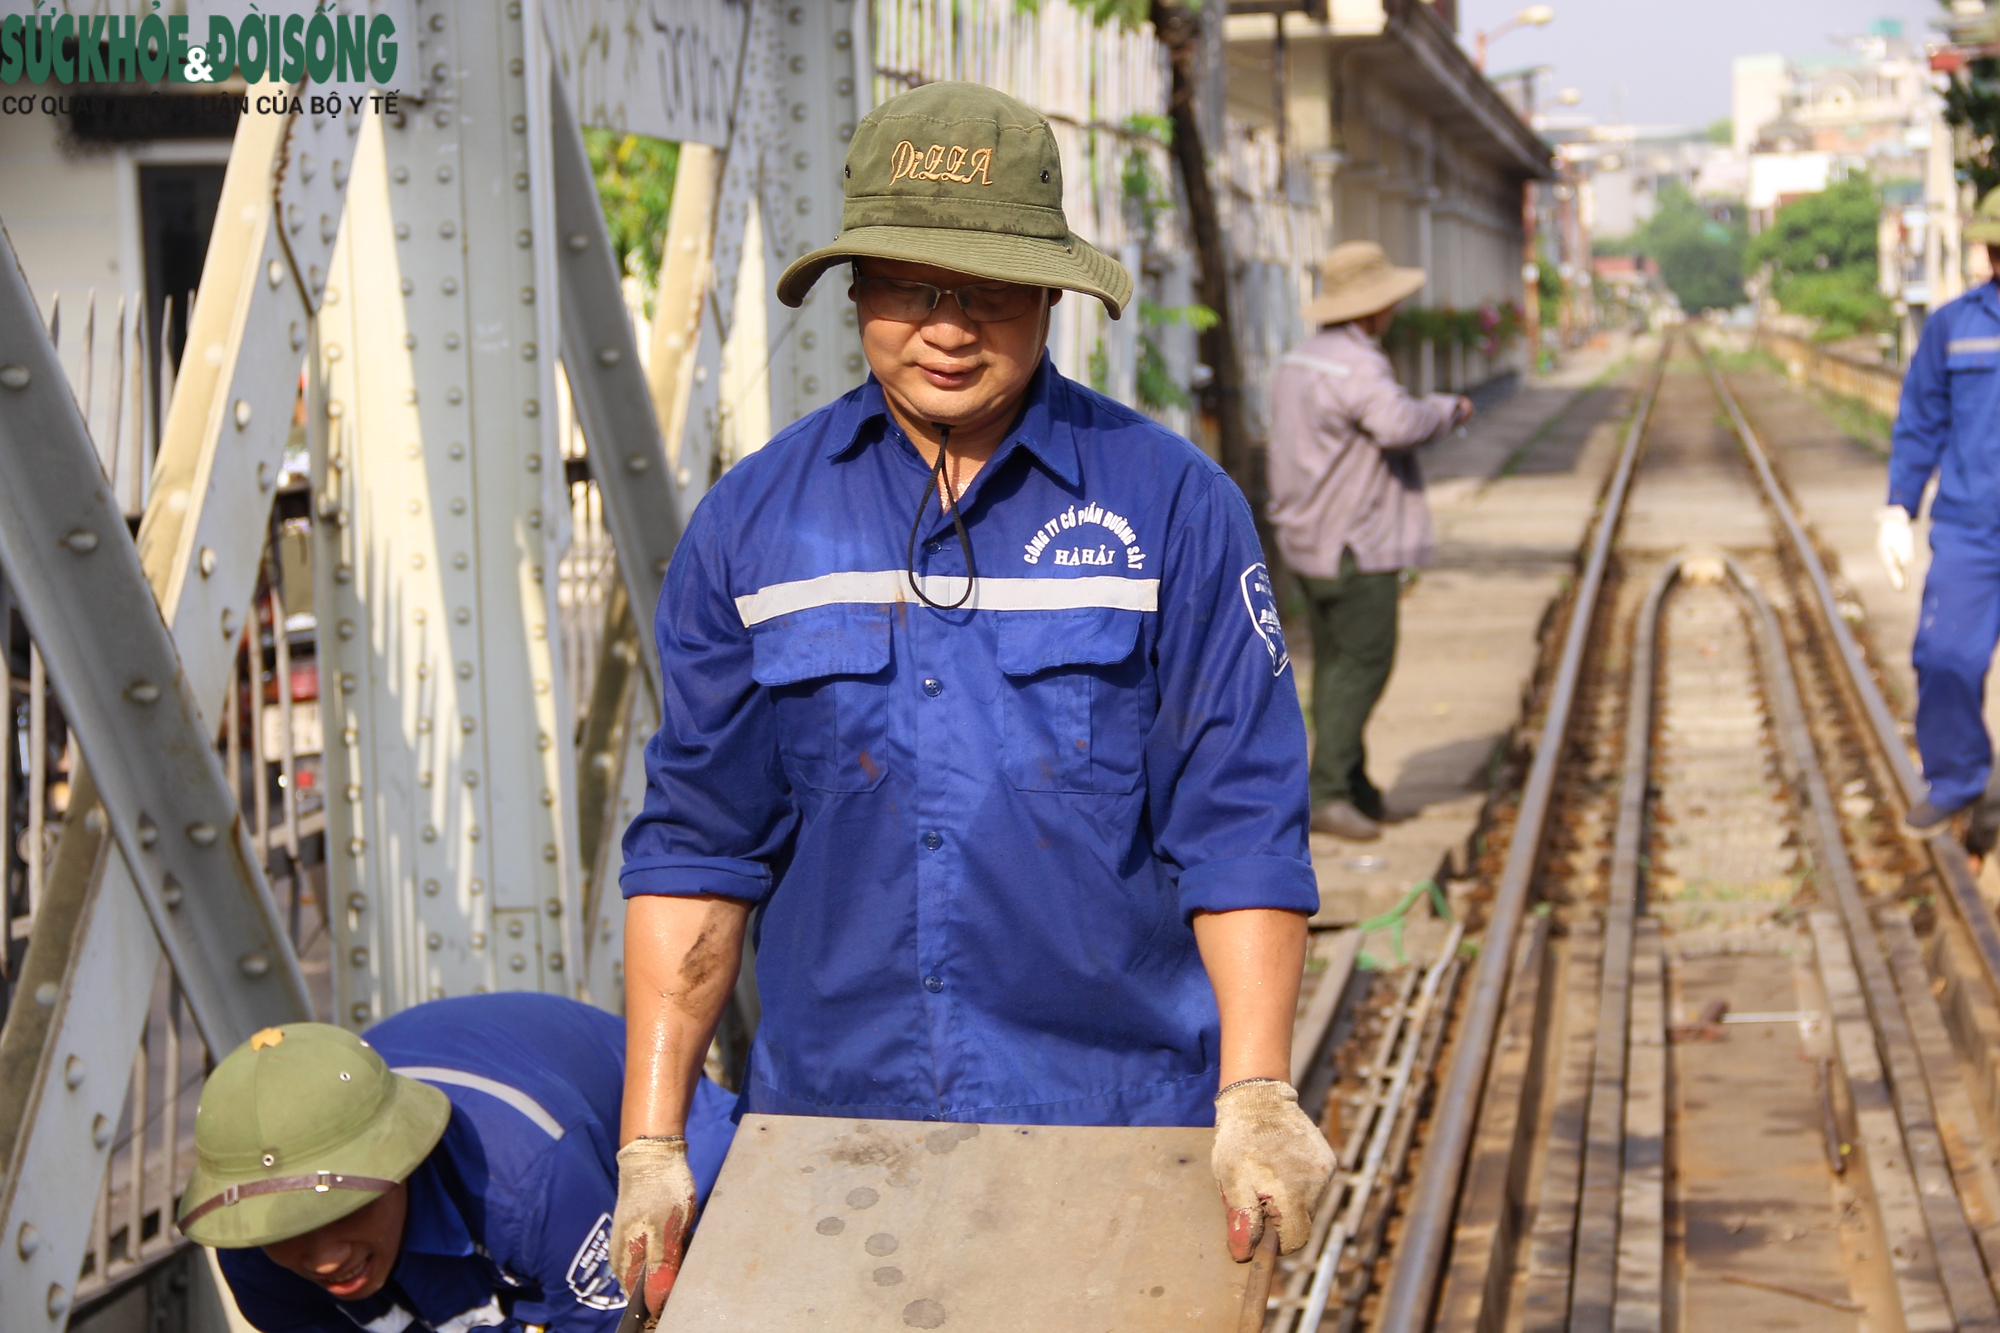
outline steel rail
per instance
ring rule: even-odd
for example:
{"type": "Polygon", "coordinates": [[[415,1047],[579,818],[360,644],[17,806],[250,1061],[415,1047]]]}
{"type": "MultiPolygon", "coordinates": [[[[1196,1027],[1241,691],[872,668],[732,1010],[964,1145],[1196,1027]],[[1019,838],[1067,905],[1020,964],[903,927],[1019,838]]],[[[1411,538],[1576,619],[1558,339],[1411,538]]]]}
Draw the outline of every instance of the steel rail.
{"type": "MultiPolygon", "coordinates": [[[[1912,762],[1905,739],[1840,608],[1825,567],[1772,466],[1763,445],[1698,338],[1694,342],[1702,364],[1813,587],[1820,616],[1835,645],[1849,685],[1869,723],[1877,747],[1892,770],[1906,805],[1915,805],[1926,789],[1912,762]]],[[[1923,839],[1932,860],[1948,888],[1947,896],[1973,939],[1990,989],[2000,997],[2000,926],[1978,892],[1963,851],[1945,828],[1923,839]]]]}
{"type": "Polygon", "coordinates": [[[1545,835],[1545,827],[1600,593],[1636,467],[1640,444],[1662,379],[1671,342],[1663,342],[1653,375],[1631,422],[1611,484],[1600,509],[1597,528],[1577,592],[1542,727],[1464,1011],[1464,1020],[1406,1214],[1407,1223],[1376,1326],[1383,1333],[1414,1333],[1428,1325],[1456,1211],[1455,1207],[1512,963],[1515,941],[1526,910],[1545,835]]]}

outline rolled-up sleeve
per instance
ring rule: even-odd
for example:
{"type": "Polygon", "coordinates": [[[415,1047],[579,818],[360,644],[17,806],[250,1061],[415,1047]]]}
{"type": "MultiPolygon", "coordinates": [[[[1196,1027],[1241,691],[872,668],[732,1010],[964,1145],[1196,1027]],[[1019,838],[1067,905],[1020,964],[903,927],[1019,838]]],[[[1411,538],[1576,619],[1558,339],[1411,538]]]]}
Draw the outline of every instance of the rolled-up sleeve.
{"type": "Polygon", "coordinates": [[[1316,912],[1319,896],[1307,842],[1308,794],[1305,729],[1269,577],[1247,503],[1231,480],[1212,473],[1174,518],[1163,568],[1156,653],[1160,703],[1148,740],[1147,763],[1155,853],[1175,869],[1182,915],[1257,908],[1316,912]]]}
{"type": "Polygon", "coordinates": [[[717,537],[728,521],[718,512],[724,496],[714,493],[699,507],[669,566],[656,616],[656,635],[664,682],[660,728],[646,747],[647,788],[644,807],[625,832],[622,895],[717,895],[758,903],[771,891],[771,863],[789,841],[797,818],[779,755],[776,718],[769,695],[753,681],[751,638],[730,595],[717,537]]]}

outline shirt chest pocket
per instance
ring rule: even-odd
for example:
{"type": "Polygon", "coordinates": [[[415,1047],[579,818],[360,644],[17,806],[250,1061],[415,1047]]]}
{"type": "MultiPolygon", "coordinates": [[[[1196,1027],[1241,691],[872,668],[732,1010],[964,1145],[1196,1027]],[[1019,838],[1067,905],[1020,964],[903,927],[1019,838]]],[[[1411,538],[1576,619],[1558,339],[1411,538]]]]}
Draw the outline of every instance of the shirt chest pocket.
{"type": "Polygon", "coordinates": [[[1004,772],[1010,784],[1022,791],[1119,794],[1134,790],[1141,774],[1145,738],[1141,704],[1143,664],[1136,659],[1141,612],[1105,608],[1003,613],[998,622],[998,665],[1005,678],[1001,691],[1004,772]]]}
{"type": "Polygon", "coordinates": [[[760,625],[753,632],[753,679],[770,689],[778,716],[780,749],[787,776],[794,784],[830,792],[868,792],[880,785],[886,771],[889,667],[891,663],[890,625],[887,608],[832,607],[805,612],[760,625]]]}

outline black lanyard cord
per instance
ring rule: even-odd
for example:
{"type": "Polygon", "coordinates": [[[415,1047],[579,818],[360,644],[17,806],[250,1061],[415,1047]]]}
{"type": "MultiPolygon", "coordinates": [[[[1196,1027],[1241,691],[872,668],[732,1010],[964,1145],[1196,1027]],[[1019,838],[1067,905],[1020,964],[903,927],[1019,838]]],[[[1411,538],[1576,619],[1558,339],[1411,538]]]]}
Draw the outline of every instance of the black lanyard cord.
{"type": "Polygon", "coordinates": [[[945,504],[939,484],[944,480],[951,426],[932,422],[939,435],[939,447],[936,461],[930,471],[911,531],[906,556],[906,572],[912,592],[926,605],[936,610],[954,610],[965,606],[972,596],[977,577],[976,566],[972,546],[955,497],[950,512],[967,567],[967,587],[958,601],[948,604],[937,602],[927,595],[915,570],[915,556],[918,537],[930,498],[938,495],[940,505],[945,504]]]}

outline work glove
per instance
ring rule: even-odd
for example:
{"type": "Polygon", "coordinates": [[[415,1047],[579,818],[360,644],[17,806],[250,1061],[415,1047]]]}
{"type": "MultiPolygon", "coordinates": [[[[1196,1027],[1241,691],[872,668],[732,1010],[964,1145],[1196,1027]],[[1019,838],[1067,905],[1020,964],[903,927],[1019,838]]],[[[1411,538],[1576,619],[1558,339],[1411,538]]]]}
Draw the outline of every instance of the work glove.
{"type": "Polygon", "coordinates": [[[1878,512],[1877,550],[1893,588],[1901,592],[1907,585],[1909,568],[1914,564],[1914,547],[1910,516],[1901,505],[1888,505],[1878,512]]]}
{"type": "Polygon", "coordinates": [[[1336,1154],[1317,1125],[1299,1107],[1296,1089],[1277,1079],[1251,1079],[1232,1084],[1217,1095],[1212,1165],[1227,1211],[1229,1249],[1236,1262],[1248,1262],[1269,1222],[1278,1225],[1280,1253],[1292,1253],[1307,1245],[1315,1208],[1337,1164],[1336,1154]]]}
{"type": "Polygon", "coordinates": [[[686,1236],[695,1214],[696,1187],[688,1164],[685,1137],[636,1138],[618,1151],[618,1191],[610,1244],[613,1267],[630,1301],[643,1301],[645,1314],[656,1315],[663,1307],[680,1267],[686,1236]]]}

